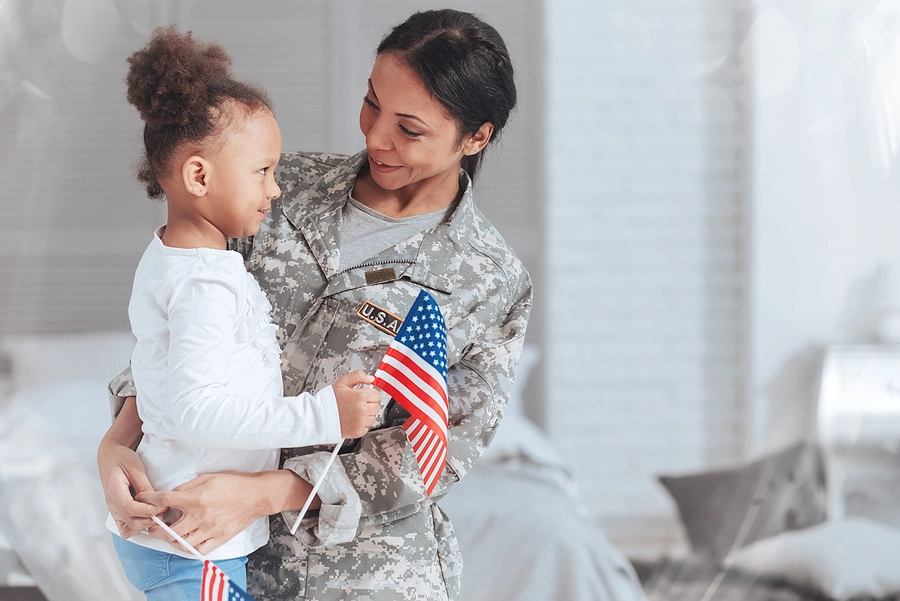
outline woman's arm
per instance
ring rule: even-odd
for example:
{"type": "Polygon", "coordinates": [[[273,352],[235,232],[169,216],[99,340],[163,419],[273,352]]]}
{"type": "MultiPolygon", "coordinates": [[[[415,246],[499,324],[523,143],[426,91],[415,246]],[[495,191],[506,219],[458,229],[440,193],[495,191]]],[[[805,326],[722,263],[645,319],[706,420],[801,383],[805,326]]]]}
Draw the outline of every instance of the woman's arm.
{"type": "Polygon", "coordinates": [[[140,458],[134,450],[140,441],[142,436],[141,421],[136,408],[135,396],[126,398],[117,417],[101,441],[97,456],[98,466],[107,506],[115,521],[121,535],[126,538],[153,524],[151,517],[165,510],[166,508],[137,501],[132,496],[132,489],[137,493],[153,491],[140,458]]]}
{"type": "MultiPolygon", "coordinates": [[[[294,473],[287,470],[273,470],[257,473],[226,472],[202,475],[170,492],[153,492],[139,493],[137,499],[158,506],[166,506],[180,510],[183,514],[171,527],[201,553],[205,554],[226,542],[258,518],[285,511],[296,511],[301,509],[313,487],[294,473]]],[[[165,540],[172,544],[177,542],[155,525],[148,530],[151,536],[165,540]]],[[[318,509],[320,504],[317,496],[310,505],[310,509],[318,509]]]]}
{"type": "MultiPolygon", "coordinates": [[[[152,536],[175,543],[150,517],[159,515],[169,507],[177,508],[184,514],[172,527],[202,553],[211,551],[247,527],[257,518],[279,512],[301,509],[311,490],[311,485],[289,470],[278,470],[249,474],[233,472],[203,475],[169,492],[154,491],[147,478],[141,459],[134,450],[142,438],[141,421],[136,408],[136,398],[132,396],[125,399],[114,422],[101,442],[98,452],[98,464],[107,505],[123,537],[127,538],[147,527],[152,536]],[[132,498],[131,487],[137,493],[132,498]]],[[[127,389],[128,373],[123,373],[112,389],[127,389]]],[[[311,504],[311,509],[318,509],[319,501],[316,497],[311,504]]]]}

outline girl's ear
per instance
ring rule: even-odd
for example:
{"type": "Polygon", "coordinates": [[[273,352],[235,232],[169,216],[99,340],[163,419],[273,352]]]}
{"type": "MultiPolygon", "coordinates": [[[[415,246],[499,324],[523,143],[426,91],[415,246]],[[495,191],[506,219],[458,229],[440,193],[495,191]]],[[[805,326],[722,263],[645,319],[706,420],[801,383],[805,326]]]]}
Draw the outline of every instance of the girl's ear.
{"type": "Polygon", "coordinates": [[[485,122],[481,126],[474,134],[463,143],[463,154],[469,156],[474,155],[481,151],[487,145],[490,140],[494,130],[493,124],[489,122],[485,122]]]}
{"type": "Polygon", "coordinates": [[[210,165],[207,160],[199,156],[194,155],[187,158],[182,165],[182,179],[186,190],[192,195],[196,197],[201,197],[205,195],[209,188],[210,165]]]}

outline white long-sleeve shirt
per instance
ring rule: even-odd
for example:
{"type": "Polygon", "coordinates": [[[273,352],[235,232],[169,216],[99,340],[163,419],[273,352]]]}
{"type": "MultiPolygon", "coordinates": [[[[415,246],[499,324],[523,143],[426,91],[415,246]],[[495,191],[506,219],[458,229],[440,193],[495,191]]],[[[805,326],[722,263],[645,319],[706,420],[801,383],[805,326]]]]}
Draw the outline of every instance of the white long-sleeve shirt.
{"type": "MultiPolygon", "coordinates": [[[[132,370],[137,390],[137,406],[145,432],[138,450],[155,490],[169,490],[202,474],[227,470],[253,472],[278,468],[279,449],[340,442],[341,438],[339,416],[333,390],[329,385],[315,395],[283,396],[279,348],[269,314],[271,306],[238,252],[203,248],[181,249],[163,245],[159,228],[137,267],[128,314],[137,341],[132,357],[132,370]]],[[[244,556],[267,542],[268,523],[264,517],[211,553],[208,558],[218,559],[244,556]]],[[[142,533],[129,539],[139,544],[189,557],[188,553],[142,533]]]]}

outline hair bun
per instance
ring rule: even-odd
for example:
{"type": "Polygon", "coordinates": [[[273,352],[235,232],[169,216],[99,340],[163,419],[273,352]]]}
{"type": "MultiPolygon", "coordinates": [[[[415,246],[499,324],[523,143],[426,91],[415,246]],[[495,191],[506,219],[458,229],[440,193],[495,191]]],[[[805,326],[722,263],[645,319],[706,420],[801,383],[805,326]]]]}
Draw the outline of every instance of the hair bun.
{"type": "Polygon", "coordinates": [[[198,118],[206,118],[215,81],[231,78],[231,60],[222,46],[193,39],[191,32],[181,33],[172,25],[154,30],[150,40],[143,48],[133,53],[127,60],[130,65],[125,81],[127,86],[127,99],[139,112],[142,119],[147,123],[168,124],[183,126],[198,118]]]}

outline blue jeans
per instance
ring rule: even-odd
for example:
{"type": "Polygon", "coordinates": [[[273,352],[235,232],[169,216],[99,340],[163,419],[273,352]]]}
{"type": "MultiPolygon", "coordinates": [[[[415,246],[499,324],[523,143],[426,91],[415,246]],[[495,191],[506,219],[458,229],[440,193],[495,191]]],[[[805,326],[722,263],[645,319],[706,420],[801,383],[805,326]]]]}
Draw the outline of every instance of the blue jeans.
{"type": "MultiPolygon", "coordinates": [[[[128,579],[136,588],[144,593],[149,601],[196,601],[200,600],[202,570],[203,566],[201,561],[187,558],[135,544],[112,533],[114,547],[128,579]]],[[[246,570],[247,556],[233,559],[215,560],[215,565],[227,574],[233,583],[246,590],[246,570]]]]}

